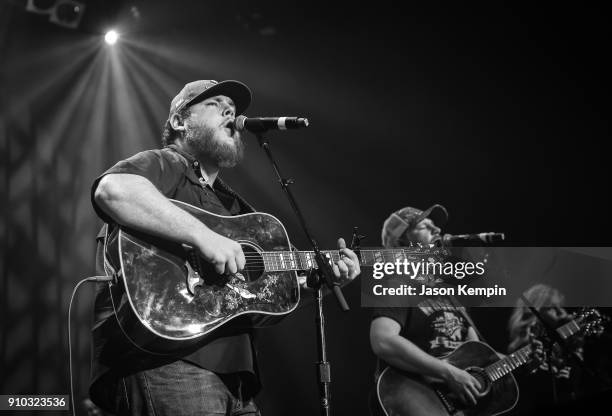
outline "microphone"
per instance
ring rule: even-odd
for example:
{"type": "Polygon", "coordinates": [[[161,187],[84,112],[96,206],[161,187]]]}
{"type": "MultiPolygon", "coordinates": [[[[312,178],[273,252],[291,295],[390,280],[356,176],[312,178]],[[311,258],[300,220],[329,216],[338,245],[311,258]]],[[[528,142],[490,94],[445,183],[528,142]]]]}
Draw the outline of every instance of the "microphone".
{"type": "Polygon", "coordinates": [[[462,242],[476,241],[483,242],[487,244],[503,241],[505,237],[504,233],[486,232],[488,233],[471,234],[453,235],[447,234],[443,235],[441,239],[443,244],[451,247],[454,242],[462,242]]]}
{"type": "Polygon", "coordinates": [[[295,117],[252,117],[248,118],[242,115],[235,118],[234,125],[237,131],[247,130],[254,133],[258,133],[270,130],[279,130],[296,129],[304,127],[308,127],[309,123],[307,118],[295,117]]]}

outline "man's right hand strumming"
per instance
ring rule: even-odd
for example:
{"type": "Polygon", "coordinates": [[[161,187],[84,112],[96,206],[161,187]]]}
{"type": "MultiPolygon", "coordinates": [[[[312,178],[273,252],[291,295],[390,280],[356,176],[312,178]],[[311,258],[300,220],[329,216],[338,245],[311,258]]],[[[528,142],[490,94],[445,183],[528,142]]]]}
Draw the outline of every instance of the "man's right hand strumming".
{"type": "Polygon", "coordinates": [[[216,233],[209,229],[197,241],[196,247],[205,260],[213,264],[217,273],[222,274],[233,274],[244,269],[246,262],[245,257],[240,244],[235,241],[216,233]]]}
{"type": "Polygon", "coordinates": [[[481,386],[476,378],[466,371],[452,365],[448,364],[446,371],[443,378],[450,390],[462,400],[466,405],[475,405],[478,398],[484,396],[480,391],[481,386]]]}

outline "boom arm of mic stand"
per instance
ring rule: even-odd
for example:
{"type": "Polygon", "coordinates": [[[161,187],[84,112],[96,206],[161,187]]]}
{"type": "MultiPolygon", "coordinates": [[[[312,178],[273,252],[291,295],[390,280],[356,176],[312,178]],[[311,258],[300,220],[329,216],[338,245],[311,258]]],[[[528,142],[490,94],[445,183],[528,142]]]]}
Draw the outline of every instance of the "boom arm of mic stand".
{"type": "Polygon", "coordinates": [[[333,272],[329,263],[321,253],[316,242],[312,236],[296,201],[289,187],[294,181],[291,179],[285,179],[282,175],[278,166],[271,152],[269,144],[266,138],[260,133],[255,133],[260,145],[265,152],[273,168],[282,188],[289,200],[291,206],[301,226],[313,249],[318,267],[319,280],[315,286],[309,286],[316,290],[324,282],[334,294],[337,301],[342,310],[349,310],[349,307],[343,295],[339,285],[334,282],[333,276],[333,272]]]}

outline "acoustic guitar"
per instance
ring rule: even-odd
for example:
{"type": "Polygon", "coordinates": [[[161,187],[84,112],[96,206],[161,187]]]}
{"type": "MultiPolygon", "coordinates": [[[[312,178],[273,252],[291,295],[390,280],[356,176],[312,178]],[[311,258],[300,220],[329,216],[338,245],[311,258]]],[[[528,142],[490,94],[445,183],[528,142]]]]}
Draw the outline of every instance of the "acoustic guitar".
{"type": "MultiPolygon", "coordinates": [[[[174,204],[188,212],[215,232],[241,244],[246,260],[244,271],[230,276],[217,274],[213,267],[192,250],[183,245],[119,227],[108,233],[105,242],[105,266],[107,274],[119,276],[116,282],[109,285],[110,296],[121,333],[139,349],[152,354],[173,355],[234,328],[266,326],[275,323],[296,309],[300,299],[297,271],[318,268],[312,251],[294,251],[284,226],[276,217],[265,213],[251,213],[235,216],[217,215],[182,202],[172,200],[174,204]]],[[[412,247],[384,250],[359,250],[360,265],[367,266],[380,262],[393,262],[406,259],[411,262],[430,261],[442,254],[444,249],[428,247],[412,247]]],[[[323,251],[329,261],[337,261],[340,257],[339,250],[323,251]]]]}
{"type": "MultiPolygon", "coordinates": [[[[454,351],[442,359],[457,367],[467,371],[479,381],[483,395],[474,406],[465,405],[458,397],[454,396],[444,384],[432,382],[419,375],[388,367],[381,373],[377,382],[377,394],[380,405],[387,416],[441,416],[458,415],[475,416],[496,415],[509,411],[516,405],[519,395],[518,387],[512,372],[531,360],[532,346],[527,345],[501,359],[488,344],[477,341],[468,341],[461,345],[454,351]]],[[[585,309],[574,319],[556,329],[557,333],[564,339],[579,333],[586,335],[601,334],[603,318],[596,309],[585,309]]]]}

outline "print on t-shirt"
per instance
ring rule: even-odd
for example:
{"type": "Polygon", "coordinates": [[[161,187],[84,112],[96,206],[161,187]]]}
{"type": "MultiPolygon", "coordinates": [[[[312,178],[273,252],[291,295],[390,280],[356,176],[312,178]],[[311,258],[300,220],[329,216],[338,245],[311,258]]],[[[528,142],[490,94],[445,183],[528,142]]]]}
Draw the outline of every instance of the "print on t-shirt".
{"type": "Polygon", "coordinates": [[[429,335],[427,338],[429,341],[429,352],[435,356],[441,356],[450,353],[465,341],[467,336],[467,326],[465,320],[460,311],[457,307],[451,304],[445,299],[428,299],[418,304],[418,309],[424,314],[427,324],[429,335]]]}

